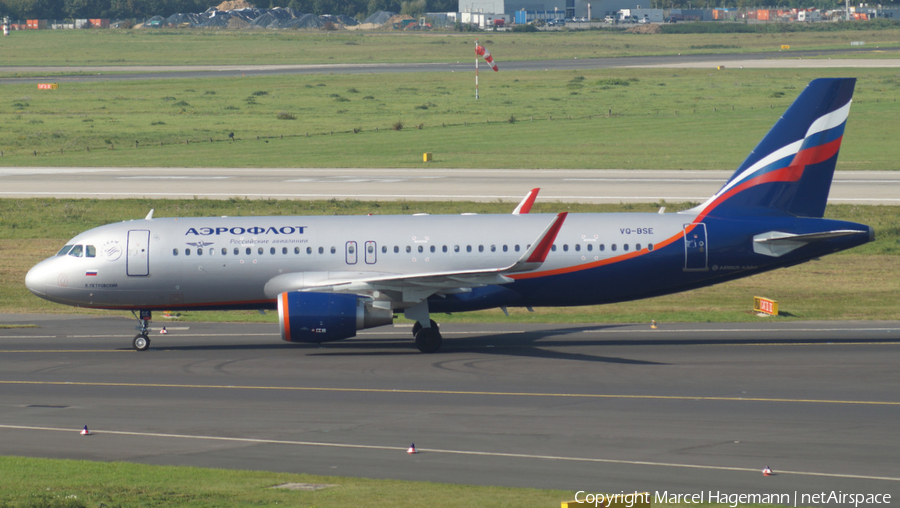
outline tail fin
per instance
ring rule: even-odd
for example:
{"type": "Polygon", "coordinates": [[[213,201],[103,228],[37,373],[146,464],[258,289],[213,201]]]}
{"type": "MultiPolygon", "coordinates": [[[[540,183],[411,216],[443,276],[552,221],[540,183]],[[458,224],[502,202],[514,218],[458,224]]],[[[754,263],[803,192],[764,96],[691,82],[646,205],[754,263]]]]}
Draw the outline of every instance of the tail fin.
{"type": "Polygon", "coordinates": [[[855,78],[815,79],[810,83],[721,189],[705,203],[694,210],[705,216],[715,209],[717,213],[731,213],[755,209],[763,213],[784,213],[804,217],[823,217],[855,84],[855,78]]]}

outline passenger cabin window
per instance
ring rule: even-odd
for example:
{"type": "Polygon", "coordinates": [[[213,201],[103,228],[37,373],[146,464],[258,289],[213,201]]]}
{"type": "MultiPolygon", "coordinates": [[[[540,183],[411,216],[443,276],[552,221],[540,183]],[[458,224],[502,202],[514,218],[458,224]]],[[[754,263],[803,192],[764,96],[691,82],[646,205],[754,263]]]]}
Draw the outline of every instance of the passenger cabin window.
{"type": "Polygon", "coordinates": [[[186,256],[190,256],[191,254],[191,249],[187,248],[185,250],[185,254],[186,256]]]}
{"type": "Polygon", "coordinates": [[[221,249],[221,253],[224,257],[224,255],[227,255],[227,248],[222,247],[224,248],[221,249]]]}
{"type": "Polygon", "coordinates": [[[178,256],[179,254],[179,249],[175,248],[174,250],[173,248],[173,256],[178,256]]]}
{"type": "Polygon", "coordinates": [[[239,248],[237,247],[236,246],[233,250],[233,254],[235,255],[239,255],[239,248]]]}
{"type": "Polygon", "coordinates": [[[198,256],[203,254],[203,250],[202,248],[198,248],[197,250],[197,254],[198,256]]]}
{"type": "Polygon", "coordinates": [[[270,250],[270,254],[273,255],[277,252],[276,251],[275,247],[271,247],[270,250]]]}
{"type": "Polygon", "coordinates": [[[246,251],[246,255],[251,255],[252,251],[253,250],[249,247],[247,247],[245,253],[246,251]]]}

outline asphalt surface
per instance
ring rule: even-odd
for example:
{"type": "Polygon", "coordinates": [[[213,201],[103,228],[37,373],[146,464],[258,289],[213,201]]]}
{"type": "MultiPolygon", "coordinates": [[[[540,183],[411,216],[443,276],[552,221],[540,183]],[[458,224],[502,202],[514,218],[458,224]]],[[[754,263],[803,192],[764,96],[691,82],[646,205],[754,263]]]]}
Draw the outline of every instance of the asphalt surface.
{"type": "MultiPolygon", "coordinates": [[[[0,73],[29,73],[29,77],[0,77],[0,84],[35,84],[51,79],[56,83],[163,79],[210,78],[307,74],[354,74],[448,72],[472,72],[474,58],[466,61],[435,63],[426,62],[282,65],[139,66],[40,66],[32,67],[0,66],[0,73]]],[[[500,64],[503,71],[583,70],[592,69],[657,67],[662,68],[715,68],[722,66],[729,68],[751,67],[756,68],[797,68],[900,67],[900,58],[885,59],[884,56],[900,55],[900,48],[859,47],[829,50],[798,50],[775,52],[648,56],[606,58],[560,59],[529,61],[505,61],[500,64]],[[881,53],[878,59],[858,58],[874,52],[881,53]]]]}
{"type": "MultiPolygon", "coordinates": [[[[412,200],[423,201],[450,200],[519,202],[528,190],[537,187],[542,189],[538,199],[544,201],[603,203],[638,202],[702,202],[719,190],[731,175],[732,171],[572,170],[411,169],[269,168],[239,169],[217,168],[60,168],[0,167],[0,197],[117,198],[190,199],[196,197],[219,199],[238,197],[254,199],[313,199],[412,200]]],[[[900,175],[891,171],[836,172],[829,198],[830,203],[873,204],[900,204],[900,175]]]]}
{"type": "Polygon", "coordinates": [[[761,322],[748,324],[661,324],[655,331],[648,325],[445,325],[443,352],[429,356],[415,351],[408,326],[368,330],[356,338],[323,346],[280,343],[276,325],[153,322],[169,330],[168,335],[153,334],[150,352],[131,351],[132,321],[121,318],[0,315],[0,325],[35,324],[37,328],[0,328],[0,454],[384,478],[603,492],[640,491],[807,494],[825,492],[900,494],[897,418],[900,413],[900,322],[761,322]],[[405,453],[411,442],[419,448],[418,456],[405,453]],[[760,472],[768,465],[776,474],[766,477],[760,472]],[[85,424],[94,435],[78,435],[85,424]]]}

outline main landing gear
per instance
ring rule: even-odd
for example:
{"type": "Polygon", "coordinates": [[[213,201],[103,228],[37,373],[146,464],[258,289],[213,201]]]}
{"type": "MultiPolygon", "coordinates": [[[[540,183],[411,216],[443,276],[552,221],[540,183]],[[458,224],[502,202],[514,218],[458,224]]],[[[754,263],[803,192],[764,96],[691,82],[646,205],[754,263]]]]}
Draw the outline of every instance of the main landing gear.
{"type": "Polygon", "coordinates": [[[144,351],[148,349],[150,344],[149,333],[150,329],[149,325],[151,318],[151,311],[147,310],[139,310],[139,317],[133,310],[132,312],[138,320],[140,324],[134,328],[140,332],[134,337],[132,344],[133,348],[138,351],[144,351]]]}
{"type": "Polygon", "coordinates": [[[423,353],[435,353],[441,348],[442,338],[437,323],[429,317],[428,301],[425,299],[415,305],[404,310],[404,314],[406,318],[415,321],[412,330],[417,348],[423,353]]]}
{"type": "Polygon", "coordinates": [[[416,345],[420,352],[425,353],[435,353],[440,349],[442,342],[442,337],[437,324],[434,320],[430,320],[430,327],[426,328],[421,325],[417,320],[413,327],[413,333],[416,345]]]}

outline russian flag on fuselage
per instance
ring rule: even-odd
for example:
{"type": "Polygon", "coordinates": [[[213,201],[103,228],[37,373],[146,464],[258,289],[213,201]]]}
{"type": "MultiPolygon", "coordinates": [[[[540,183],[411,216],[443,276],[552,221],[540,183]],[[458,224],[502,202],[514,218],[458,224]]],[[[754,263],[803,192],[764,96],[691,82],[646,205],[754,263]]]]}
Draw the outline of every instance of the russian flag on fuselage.
{"type": "Polygon", "coordinates": [[[855,78],[816,79],[812,81],[722,188],[705,203],[696,209],[703,215],[711,213],[727,213],[750,208],[770,209],[798,216],[822,217],[826,203],[855,85],[855,78]]]}

